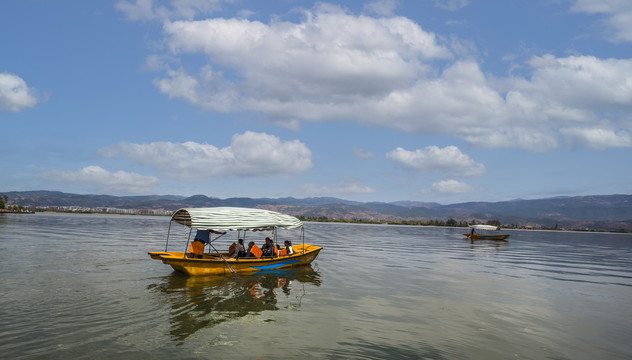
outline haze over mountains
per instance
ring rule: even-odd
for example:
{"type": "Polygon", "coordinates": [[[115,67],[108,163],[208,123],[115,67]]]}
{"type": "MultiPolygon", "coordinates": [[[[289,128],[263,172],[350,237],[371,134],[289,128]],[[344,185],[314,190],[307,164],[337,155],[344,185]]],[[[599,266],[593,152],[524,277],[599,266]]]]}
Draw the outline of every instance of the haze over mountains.
{"type": "Polygon", "coordinates": [[[85,195],[48,191],[21,191],[19,192],[5,192],[9,199],[8,204],[29,207],[72,207],[95,208],[148,209],[163,209],[173,211],[185,207],[231,206],[264,208],[279,211],[297,216],[376,220],[425,220],[454,218],[459,221],[477,221],[498,220],[507,225],[558,228],[616,230],[632,231],[632,195],[605,195],[564,197],[530,200],[518,200],[495,202],[473,202],[444,205],[436,203],[401,201],[387,203],[379,202],[363,203],[328,197],[306,198],[302,199],[290,198],[232,198],[222,199],[198,195],[187,197],[172,195],[126,196],[94,195],[85,195]]]}

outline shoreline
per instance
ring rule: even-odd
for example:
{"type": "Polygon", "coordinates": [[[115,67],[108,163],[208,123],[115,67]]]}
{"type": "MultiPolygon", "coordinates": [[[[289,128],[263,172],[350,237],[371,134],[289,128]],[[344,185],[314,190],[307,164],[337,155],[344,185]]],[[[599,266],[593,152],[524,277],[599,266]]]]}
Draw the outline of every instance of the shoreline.
{"type": "Polygon", "coordinates": [[[24,209],[22,210],[2,209],[0,209],[0,213],[7,213],[26,214],[32,214],[36,211],[24,209]]]}

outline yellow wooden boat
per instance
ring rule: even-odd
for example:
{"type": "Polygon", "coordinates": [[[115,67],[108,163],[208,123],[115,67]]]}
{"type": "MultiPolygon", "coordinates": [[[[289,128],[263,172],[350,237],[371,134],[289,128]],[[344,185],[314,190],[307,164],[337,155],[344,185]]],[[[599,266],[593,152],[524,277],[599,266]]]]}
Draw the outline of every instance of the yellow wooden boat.
{"type": "Polygon", "coordinates": [[[500,229],[499,227],[490,225],[471,225],[470,228],[472,229],[470,233],[464,233],[463,235],[467,237],[468,239],[473,240],[487,240],[504,241],[508,241],[506,240],[510,235],[508,234],[503,234],[481,233],[475,233],[476,230],[482,230],[485,232],[495,231],[499,231],[500,229]]]}
{"type": "MultiPolygon", "coordinates": [[[[258,272],[268,270],[284,269],[309,264],[317,257],[322,247],[304,243],[304,230],[303,223],[298,219],[292,216],[272,211],[260,209],[228,207],[212,207],[210,208],[192,208],[180,209],[173,214],[170,223],[165,247],[165,251],[154,251],[148,253],[152,259],[159,260],[169,265],[175,270],[190,275],[216,275],[258,272]],[[232,242],[242,239],[246,242],[252,239],[245,239],[248,232],[271,231],[270,238],[276,247],[279,240],[279,229],[294,229],[298,231],[298,242],[302,243],[291,246],[294,253],[290,255],[283,255],[284,251],[276,251],[277,255],[266,257],[231,257],[228,252],[219,252],[213,243],[229,232],[237,232],[237,237],[232,242]],[[175,252],[168,250],[172,226],[174,222],[186,227],[186,243],[183,251],[175,252]],[[205,242],[203,254],[194,256],[190,246],[193,229],[210,232],[210,236],[205,242]],[[213,239],[213,234],[219,235],[213,239]]],[[[266,236],[257,236],[257,240],[261,241],[266,236]]],[[[229,248],[231,240],[225,246],[229,248]]]]}

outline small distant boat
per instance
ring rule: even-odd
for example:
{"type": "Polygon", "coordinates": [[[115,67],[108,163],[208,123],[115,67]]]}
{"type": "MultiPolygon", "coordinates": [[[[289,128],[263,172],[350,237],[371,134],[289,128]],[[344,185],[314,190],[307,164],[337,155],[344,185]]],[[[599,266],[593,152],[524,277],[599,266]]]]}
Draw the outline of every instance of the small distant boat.
{"type": "MultiPolygon", "coordinates": [[[[318,255],[322,247],[314,245],[305,244],[303,223],[295,217],[268,210],[248,208],[228,207],[211,207],[209,208],[186,208],[178,210],[172,215],[166,240],[165,251],[148,252],[152,259],[159,260],[169,265],[175,270],[190,275],[216,275],[244,273],[252,273],[268,270],[284,269],[311,263],[318,255]],[[214,245],[214,242],[229,232],[237,232],[237,237],[226,244],[227,250],[231,242],[237,243],[238,239],[244,239],[244,243],[248,243],[252,239],[246,239],[246,232],[272,231],[270,239],[274,242],[275,255],[269,257],[261,256],[260,250],[252,252],[256,254],[252,257],[231,257],[228,252],[219,252],[214,245]],[[168,251],[171,229],[173,222],[189,228],[186,232],[186,243],[183,251],[179,252],[168,251]],[[296,242],[302,243],[291,246],[294,254],[288,255],[285,248],[277,248],[278,234],[278,229],[297,229],[299,234],[296,242]],[[194,229],[205,231],[210,231],[210,237],[195,257],[192,253],[194,249],[191,236],[194,229]],[[213,239],[213,234],[220,234],[213,239]]],[[[265,238],[259,235],[255,242],[260,243],[265,238]]]]}
{"type": "Polygon", "coordinates": [[[468,239],[473,240],[490,240],[503,241],[507,241],[506,239],[511,235],[507,234],[493,234],[488,232],[499,231],[500,227],[489,225],[471,225],[470,228],[472,229],[470,233],[464,233],[463,235],[467,237],[468,239]],[[475,233],[476,229],[484,232],[482,233],[475,233]]]}

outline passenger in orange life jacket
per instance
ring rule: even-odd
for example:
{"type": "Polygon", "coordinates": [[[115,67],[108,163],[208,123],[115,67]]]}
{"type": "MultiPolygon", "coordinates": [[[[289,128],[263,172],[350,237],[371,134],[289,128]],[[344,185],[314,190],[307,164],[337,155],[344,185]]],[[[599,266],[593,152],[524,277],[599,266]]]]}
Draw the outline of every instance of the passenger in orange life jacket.
{"type": "Polygon", "coordinates": [[[261,248],[260,250],[252,240],[250,243],[249,241],[248,249],[245,258],[257,258],[261,257],[261,253],[262,255],[261,248]]]}

